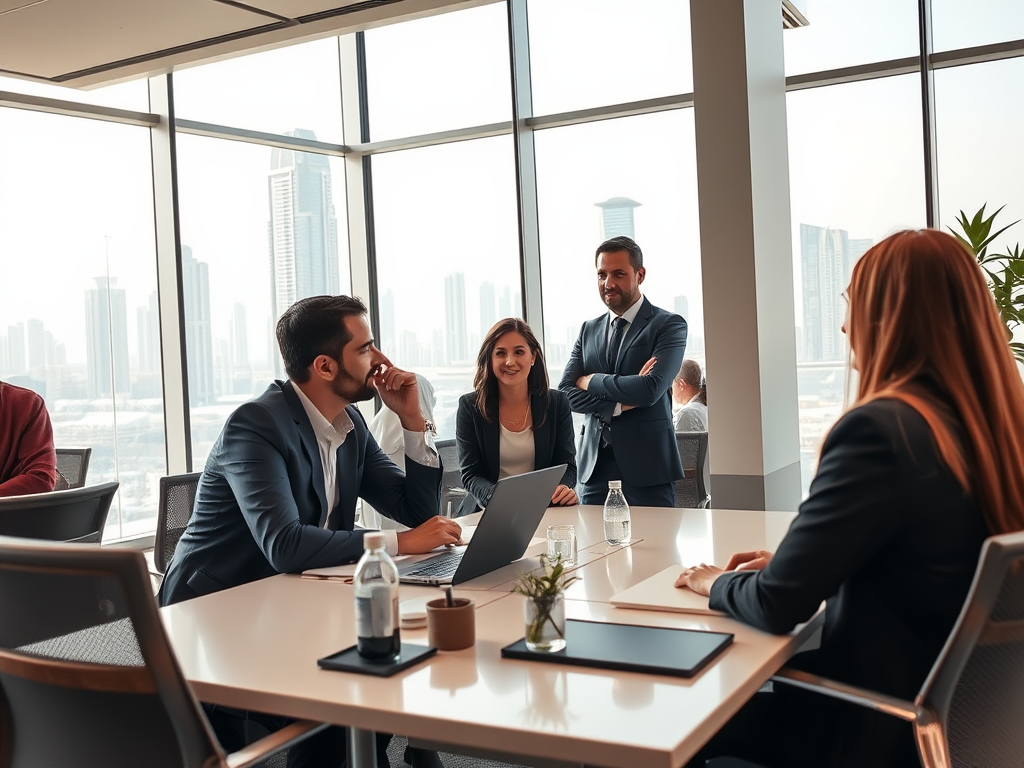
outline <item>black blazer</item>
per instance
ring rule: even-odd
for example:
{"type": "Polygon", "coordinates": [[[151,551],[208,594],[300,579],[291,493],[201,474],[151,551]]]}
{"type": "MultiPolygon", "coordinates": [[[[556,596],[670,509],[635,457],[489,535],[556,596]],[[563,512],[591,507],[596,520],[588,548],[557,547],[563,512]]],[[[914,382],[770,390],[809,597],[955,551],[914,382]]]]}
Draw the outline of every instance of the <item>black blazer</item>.
{"type": "Polygon", "coordinates": [[[342,564],[357,559],[363,552],[363,532],[353,532],[356,499],[360,496],[389,517],[414,527],[434,516],[439,506],[442,469],[426,467],[408,459],[405,474],[379,449],[359,411],[351,405],[347,410],[354,426],[337,452],[338,500],[328,521],[323,467],[313,427],[291,383],[277,381],[253,401],[243,404],[230,415],[210,454],[198,486],[194,512],[180,540],[160,591],[160,603],[165,605],[274,575],[342,564]]]}
{"type": "MultiPolygon", "coordinates": [[[[471,493],[460,509],[460,514],[466,514],[488,504],[499,476],[500,422],[486,422],[476,407],[476,391],[462,396],[459,401],[456,428],[456,439],[463,487],[471,493]]],[[[535,469],[542,469],[565,463],[567,467],[560,484],[575,488],[577,477],[573,428],[570,408],[566,396],[556,390],[549,390],[548,408],[542,425],[536,426],[543,409],[542,399],[538,396],[531,396],[531,408],[534,418],[535,469]]]]}
{"type": "Polygon", "coordinates": [[[585,416],[579,451],[580,478],[585,484],[591,480],[598,459],[603,424],[611,424],[611,445],[623,480],[630,484],[644,487],[669,483],[683,477],[672,415],[671,385],[683,361],[687,336],[687,323],[682,317],[652,305],[645,296],[634,320],[627,329],[620,346],[615,365],[609,369],[606,359],[606,339],[609,322],[608,313],[584,323],[565,369],[559,388],[568,397],[572,410],[585,416]],[[576,381],[585,374],[594,374],[586,391],[576,388],[576,381]],[[658,360],[648,376],[638,376],[642,367],[653,356],[658,360]],[[634,406],[617,417],[612,416],[617,403],[634,406]]]}
{"type": "MultiPolygon", "coordinates": [[[[734,572],[719,577],[712,586],[710,606],[770,632],[782,633],[809,619],[824,599],[827,603],[821,649],[795,655],[790,665],[911,701],[916,696],[961,610],[988,531],[978,508],[939,458],[929,428],[917,411],[897,400],[879,400],[851,410],[840,419],[825,442],[810,494],[767,568],[760,572],[734,572]]],[[[840,766],[919,765],[909,725],[902,721],[779,684],[774,688],[788,710],[786,744],[792,748],[788,765],[840,766]]]]}

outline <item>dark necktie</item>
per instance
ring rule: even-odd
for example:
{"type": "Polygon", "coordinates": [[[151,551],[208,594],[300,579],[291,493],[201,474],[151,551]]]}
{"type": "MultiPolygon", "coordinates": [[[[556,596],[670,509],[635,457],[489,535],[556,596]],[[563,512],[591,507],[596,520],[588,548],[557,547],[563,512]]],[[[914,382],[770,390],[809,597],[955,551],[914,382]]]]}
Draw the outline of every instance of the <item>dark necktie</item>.
{"type": "Polygon", "coordinates": [[[619,350],[627,321],[621,317],[617,317],[612,320],[612,327],[607,348],[607,368],[609,373],[614,373],[619,350]]]}

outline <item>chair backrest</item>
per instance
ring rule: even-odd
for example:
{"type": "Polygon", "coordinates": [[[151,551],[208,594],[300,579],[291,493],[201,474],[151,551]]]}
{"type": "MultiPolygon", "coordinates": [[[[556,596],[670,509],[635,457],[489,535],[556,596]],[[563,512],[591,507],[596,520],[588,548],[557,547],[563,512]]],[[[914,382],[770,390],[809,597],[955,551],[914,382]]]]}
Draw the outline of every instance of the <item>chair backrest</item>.
{"type": "Polygon", "coordinates": [[[462,487],[460,466],[458,456],[456,439],[435,440],[435,445],[443,468],[440,512],[445,515],[450,502],[453,515],[457,514],[467,494],[462,487]]]}
{"type": "Polygon", "coordinates": [[[1024,754],[1024,567],[1024,532],[992,536],[984,544],[975,576],[961,613],[916,702],[921,713],[914,729],[924,766],[985,766],[989,768],[1018,768],[1024,754]]]}
{"type": "Polygon", "coordinates": [[[201,472],[161,477],[159,483],[159,503],[157,527],[154,548],[154,565],[159,573],[164,574],[172,559],[179,540],[192,515],[201,472]]]}
{"type": "Polygon", "coordinates": [[[99,543],[113,497],[118,488],[118,482],[114,481],[88,487],[23,496],[0,498],[0,536],[7,536],[79,543],[99,543]]]}
{"type": "Polygon", "coordinates": [[[685,478],[675,481],[675,508],[705,508],[709,502],[709,496],[706,479],[707,475],[708,432],[676,432],[676,439],[685,478]]]}
{"type": "Polygon", "coordinates": [[[64,490],[84,487],[91,456],[92,448],[55,448],[56,463],[59,474],[55,490],[64,490]]]}
{"type": "Polygon", "coordinates": [[[27,768],[46,765],[188,767],[223,765],[224,757],[178,667],[159,618],[143,555],[139,550],[57,544],[0,537],[0,707],[0,768],[27,768]]]}

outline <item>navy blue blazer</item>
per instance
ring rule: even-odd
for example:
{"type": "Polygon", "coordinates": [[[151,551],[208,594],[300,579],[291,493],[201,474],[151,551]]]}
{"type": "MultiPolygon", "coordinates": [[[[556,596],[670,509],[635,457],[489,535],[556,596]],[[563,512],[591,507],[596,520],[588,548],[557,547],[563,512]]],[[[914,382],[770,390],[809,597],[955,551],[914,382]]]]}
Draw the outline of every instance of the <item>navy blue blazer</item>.
{"type": "Polygon", "coordinates": [[[578,456],[580,480],[589,482],[597,460],[603,424],[611,423],[611,445],[624,482],[641,487],[670,483],[683,477],[672,418],[671,384],[679,370],[685,353],[687,323],[682,317],[656,307],[645,297],[635,319],[628,327],[621,343],[615,365],[609,371],[605,354],[609,320],[608,313],[584,323],[558,388],[568,397],[572,410],[585,415],[578,456]],[[638,376],[639,371],[651,357],[657,357],[657,362],[649,376],[638,376]],[[586,391],[576,388],[576,381],[586,374],[594,374],[586,391]],[[612,415],[617,403],[634,407],[614,419],[612,415]]]}
{"type": "Polygon", "coordinates": [[[363,496],[374,508],[406,525],[415,526],[438,514],[442,469],[426,467],[408,459],[405,474],[379,449],[357,407],[346,409],[355,426],[337,452],[338,501],[328,521],[322,460],[313,427],[291,382],[275,381],[262,395],[236,409],[229,417],[210,454],[199,483],[194,512],[177,547],[160,591],[160,603],[165,605],[281,573],[292,573],[354,561],[363,553],[363,532],[353,532],[356,499],[363,496]]]}
{"type": "MultiPolygon", "coordinates": [[[[476,407],[476,391],[461,396],[457,416],[456,436],[462,484],[473,496],[459,511],[464,514],[488,503],[500,473],[500,425],[499,421],[487,422],[476,407]]],[[[536,395],[531,397],[531,410],[534,415],[535,470],[563,464],[568,465],[560,483],[570,488],[575,488],[577,476],[572,418],[568,401],[563,393],[550,389],[544,424],[536,425],[544,411],[542,399],[536,395]]]]}
{"type": "MultiPolygon", "coordinates": [[[[916,696],[962,608],[988,531],[979,509],[938,456],[930,429],[918,411],[898,400],[877,400],[849,411],[833,427],[822,448],[818,470],[798,515],[765,570],[725,573],[712,584],[710,606],[769,632],[787,632],[811,617],[824,600],[827,604],[820,649],[795,655],[789,665],[910,701],[916,696]]],[[[787,743],[787,765],[842,766],[919,766],[910,726],[895,718],[778,685],[774,694],[786,708],[786,732],[777,735],[787,743]]]]}

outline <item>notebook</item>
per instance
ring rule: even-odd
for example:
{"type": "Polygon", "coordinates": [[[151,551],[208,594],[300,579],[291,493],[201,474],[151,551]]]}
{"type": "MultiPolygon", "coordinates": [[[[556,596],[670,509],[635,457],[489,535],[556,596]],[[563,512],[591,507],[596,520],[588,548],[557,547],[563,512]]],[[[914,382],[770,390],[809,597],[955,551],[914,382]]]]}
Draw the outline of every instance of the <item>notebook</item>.
{"type": "Polygon", "coordinates": [[[726,615],[721,612],[709,609],[709,599],[687,588],[678,588],[673,585],[675,581],[685,568],[681,565],[673,565],[655,575],[612,597],[610,602],[614,607],[712,615],[726,615]]]}
{"type": "Polygon", "coordinates": [[[567,465],[563,464],[557,466],[505,478],[498,481],[471,540],[464,550],[440,554],[420,561],[399,566],[399,576],[402,583],[433,585],[459,584],[500,568],[522,557],[530,543],[550,503],[552,494],[563,476],[567,465]]]}

